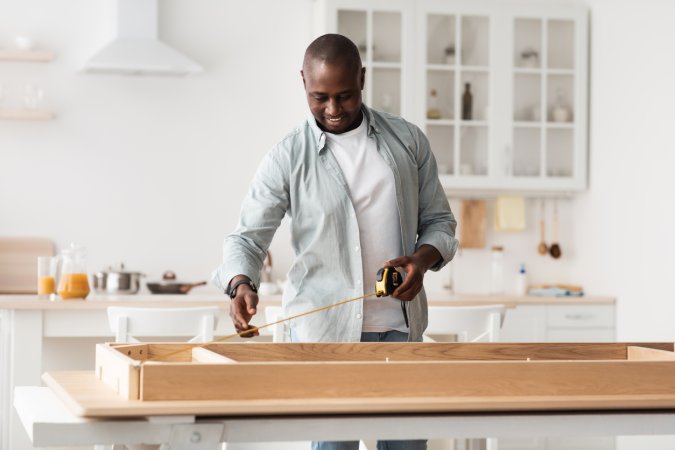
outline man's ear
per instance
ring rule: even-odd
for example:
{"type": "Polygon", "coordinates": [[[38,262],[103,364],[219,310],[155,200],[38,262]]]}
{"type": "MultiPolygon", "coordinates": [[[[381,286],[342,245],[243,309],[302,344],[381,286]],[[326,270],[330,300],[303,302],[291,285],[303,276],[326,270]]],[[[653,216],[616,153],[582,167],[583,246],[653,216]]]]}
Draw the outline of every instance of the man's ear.
{"type": "Polygon", "coordinates": [[[307,87],[306,86],[304,74],[304,72],[301,68],[300,73],[302,78],[303,84],[303,86],[307,87]]]}
{"type": "Polygon", "coordinates": [[[363,90],[365,85],[365,75],[366,69],[364,66],[361,70],[360,78],[361,90],[363,90]]]}

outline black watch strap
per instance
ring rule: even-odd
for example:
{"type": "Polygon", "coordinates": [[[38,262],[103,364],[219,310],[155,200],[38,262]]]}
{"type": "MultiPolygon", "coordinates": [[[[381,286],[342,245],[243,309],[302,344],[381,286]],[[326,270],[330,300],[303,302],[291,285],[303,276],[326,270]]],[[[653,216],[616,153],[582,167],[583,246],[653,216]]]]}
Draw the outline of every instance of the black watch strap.
{"type": "Polygon", "coordinates": [[[227,293],[231,299],[234,299],[236,295],[236,291],[239,286],[245,284],[249,285],[253,291],[257,293],[257,288],[254,283],[250,280],[246,279],[242,279],[234,283],[229,289],[227,293]]]}

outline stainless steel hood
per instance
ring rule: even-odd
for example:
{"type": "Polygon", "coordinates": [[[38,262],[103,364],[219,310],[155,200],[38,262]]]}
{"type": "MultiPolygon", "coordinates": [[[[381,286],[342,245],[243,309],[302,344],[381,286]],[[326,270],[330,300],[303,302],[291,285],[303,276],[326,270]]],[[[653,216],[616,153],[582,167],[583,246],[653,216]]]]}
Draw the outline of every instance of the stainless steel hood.
{"type": "Polygon", "coordinates": [[[156,75],[179,76],[203,72],[203,68],[195,62],[159,40],[158,35],[158,0],[117,0],[117,37],[105,46],[85,63],[84,70],[93,73],[114,73],[130,75],[156,75]]]}

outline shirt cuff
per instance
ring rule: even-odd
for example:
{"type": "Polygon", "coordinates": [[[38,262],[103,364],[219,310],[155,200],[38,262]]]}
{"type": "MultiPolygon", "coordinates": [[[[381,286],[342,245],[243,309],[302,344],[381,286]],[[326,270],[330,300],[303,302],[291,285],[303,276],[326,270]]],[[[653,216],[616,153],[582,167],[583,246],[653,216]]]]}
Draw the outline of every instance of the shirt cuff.
{"type": "Polygon", "coordinates": [[[423,245],[430,245],[437,249],[441,255],[442,259],[436,264],[429,269],[433,271],[437,271],[443,268],[454,256],[458,247],[458,240],[445,232],[439,231],[430,231],[419,237],[416,246],[415,250],[417,250],[423,245]]]}

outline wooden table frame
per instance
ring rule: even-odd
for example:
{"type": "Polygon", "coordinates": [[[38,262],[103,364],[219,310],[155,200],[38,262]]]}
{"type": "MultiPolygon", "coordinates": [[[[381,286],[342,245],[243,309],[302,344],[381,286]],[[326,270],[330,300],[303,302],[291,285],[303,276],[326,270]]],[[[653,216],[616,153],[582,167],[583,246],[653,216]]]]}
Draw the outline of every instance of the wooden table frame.
{"type": "Polygon", "coordinates": [[[46,373],[44,380],[76,414],[85,417],[122,417],[183,414],[198,415],[256,416],[265,415],[429,413],[597,410],[675,409],[675,355],[673,343],[524,344],[520,343],[293,343],[209,344],[165,344],[101,344],[97,345],[96,372],[78,372],[46,373]]]}

